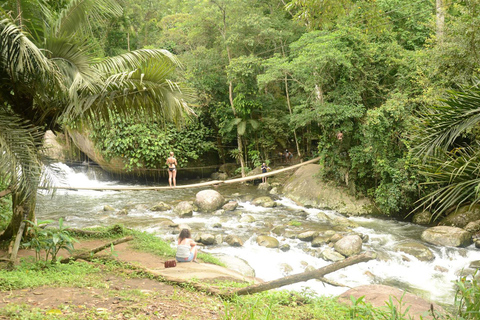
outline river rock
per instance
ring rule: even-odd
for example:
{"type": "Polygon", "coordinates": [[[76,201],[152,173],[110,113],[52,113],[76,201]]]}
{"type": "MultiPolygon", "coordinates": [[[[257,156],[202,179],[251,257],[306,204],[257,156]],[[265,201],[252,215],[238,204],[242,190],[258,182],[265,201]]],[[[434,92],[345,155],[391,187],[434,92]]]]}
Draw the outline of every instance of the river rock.
{"type": "Polygon", "coordinates": [[[208,190],[202,190],[196,194],[195,205],[198,207],[199,211],[206,212],[212,212],[220,208],[224,205],[225,201],[224,197],[218,192],[209,188],[208,190]]]}
{"type": "Polygon", "coordinates": [[[171,209],[170,205],[169,205],[164,202],[160,202],[162,201],[159,202],[151,208],[150,207],[150,211],[167,211],[171,209]]]}
{"type": "Polygon", "coordinates": [[[235,247],[239,247],[243,246],[243,241],[237,236],[233,235],[229,235],[225,237],[224,241],[231,246],[235,247]]]}
{"type": "Polygon", "coordinates": [[[257,237],[256,241],[258,245],[263,246],[269,248],[278,248],[279,246],[279,241],[275,238],[270,236],[262,235],[257,237]]]}
{"type": "Polygon", "coordinates": [[[362,241],[359,235],[349,235],[344,237],[335,243],[334,246],[335,250],[339,253],[347,257],[360,253],[362,249],[362,241]]]}
{"type": "Polygon", "coordinates": [[[264,191],[268,191],[272,188],[271,187],[268,183],[269,182],[264,182],[266,183],[260,183],[258,186],[258,190],[264,191]]]}
{"type": "Polygon", "coordinates": [[[480,231],[480,220],[476,220],[476,221],[469,222],[465,227],[464,229],[469,232],[471,233],[475,233],[479,231],[480,231]]]}
{"type": "Polygon", "coordinates": [[[164,225],[170,227],[176,225],[171,219],[165,218],[157,218],[159,219],[155,221],[158,221],[160,225],[164,225]]]}
{"type": "Polygon", "coordinates": [[[476,269],[480,269],[480,260],[474,260],[476,261],[472,261],[469,265],[469,268],[476,269]]]}
{"type": "Polygon", "coordinates": [[[427,211],[422,211],[414,214],[412,220],[413,223],[421,225],[426,225],[430,224],[432,217],[432,216],[431,212],[427,211]]]}
{"type": "Polygon", "coordinates": [[[265,207],[267,208],[276,207],[276,204],[274,200],[273,202],[273,199],[267,196],[262,196],[264,197],[259,197],[254,199],[252,202],[253,205],[265,207]]]}
{"type": "Polygon", "coordinates": [[[269,194],[273,195],[277,195],[279,194],[279,190],[278,187],[273,187],[269,192],[269,194]]]}
{"type": "Polygon", "coordinates": [[[128,211],[127,209],[123,209],[117,212],[115,213],[118,215],[128,215],[128,211]]]}
{"type": "Polygon", "coordinates": [[[223,172],[229,174],[227,175],[232,175],[234,174],[237,167],[235,163],[225,163],[227,164],[222,164],[219,168],[219,172],[223,172]]]}
{"type": "Polygon", "coordinates": [[[114,209],[113,207],[109,205],[105,205],[103,209],[103,211],[115,211],[115,207],[114,209]]]}
{"type": "Polygon", "coordinates": [[[282,252],[286,252],[290,250],[290,245],[288,244],[282,244],[279,248],[282,252]]]}
{"type": "Polygon", "coordinates": [[[476,240],[474,244],[475,244],[475,248],[479,248],[480,250],[480,240],[476,240]]]}
{"type": "Polygon", "coordinates": [[[270,231],[273,233],[277,235],[281,235],[285,232],[286,228],[285,226],[276,226],[270,231]]]}
{"type": "Polygon", "coordinates": [[[330,219],[327,215],[326,213],[320,211],[320,212],[317,213],[317,218],[322,221],[329,221],[330,219]]]}
{"type": "Polygon", "coordinates": [[[326,248],[328,249],[323,250],[320,255],[321,258],[327,261],[331,261],[334,262],[344,260],[345,258],[344,256],[337,252],[336,252],[330,248],[326,248]]]}
{"type": "Polygon", "coordinates": [[[325,244],[328,243],[331,237],[331,235],[325,234],[321,234],[317,236],[312,240],[312,247],[320,247],[325,244]]]}
{"type": "Polygon", "coordinates": [[[335,243],[344,237],[343,236],[343,235],[339,233],[336,233],[329,239],[330,243],[335,243]]]}
{"type": "Polygon", "coordinates": [[[173,210],[173,212],[182,218],[185,217],[192,217],[193,215],[193,207],[191,203],[187,201],[182,201],[176,205],[173,210]]]}
{"type": "Polygon", "coordinates": [[[215,236],[211,234],[205,233],[200,235],[198,240],[196,241],[202,243],[206,245],[211,245],[215,244],[215,236]]]}
{"type": "Polygon", "coordinates": [[[424,245],[423,244],[411,241],[412,242],[407,242],[401,243],[396,245],[394,249],[397,251],[400,251],[411,255],[417,258],[418,260],[423,261],[431,261],[435,259],[434,255],[429,248],[424,245]]]}
{"type": "Polygon", "coordinates": [[[464,228],[468,223],[473,221],[480,220],[480,204],[476,204],[472,206],[466,205],[461,207],[455,212],[450,214],[446,217],[440,221],[439,225],[450,226],[461,228],[464,228]]]}
{"type": "Polygon", "coordinates": [[[434,270],[439,272],[446,273],[449,271],[447,268],[437,265],[434,268],[434,270]]]}
{"type": "Polygon", "coordinates": [[[215,242],[213,243],[218,244],[224,243],[223,242],[223,236],[221,234],[217,234],[216,236],[215,234],[215,242]]]}
{"type": "Polygon", "coordinates": [[[359,225],[353,221],[352,221],[347,218],[340,216],[336,216],[330,219],[331,223],[339,227],[343,227],[354,228],[358,227],[359,225]]]}
{"type": "Polygon", "coordinates": [[[216,172],[212,173],[210,177],[211,177],[212,180],[224,180],[228,179],[228,174],[227,174],[223,172],[216,172]]]}
{"type": "Polygon", "coordinates": [[[430,228],[423,231],[421,238],[422,240],[435,245],[445,246],[462,247],[466,247],[472,243],[471,234],[467,231],[456,227],[442,226],[438,226],[430,228]]]}
{"type": "Polygon", "coordinates": [[[240,220],[240,222],[245,223],[251,223],[255,222],[255,218],[253,216],[249,215],[244,215],[240,220]]]}
{"type": "Polygon", "coordinates": [[[293,269],[290,265],[286,263],[282,263],[281,265],[280,263],[280,268],[284,276],[288,276],[293,270],[293,269]]]}
{"type": "Polygon", "coordinates": [[[313,240],[317,235],[318,237],[318,232],[316,231],[308,231],[298,234],[297,238],[302,241],[308,242],[313,240]]]}
{"type": "Polygon", "coordinates": [[[229,202],[222,206],[222,209],[226,211],[234,211],[238,206],[238,202],[236,201],[229,201],[229,202]]]}

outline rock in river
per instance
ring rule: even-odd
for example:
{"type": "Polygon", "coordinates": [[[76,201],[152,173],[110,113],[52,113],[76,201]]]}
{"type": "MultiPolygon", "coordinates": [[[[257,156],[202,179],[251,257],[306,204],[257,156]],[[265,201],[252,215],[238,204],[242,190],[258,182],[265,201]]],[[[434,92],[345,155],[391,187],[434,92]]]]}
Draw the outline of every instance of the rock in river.
{"type": "Polygon", "coordinates": [[[214,190],[209,189],[207,190],[202,190],[196,194],[195,205],[198,207],[199,211],[206,212],[212,212],[220,208],[224,205],[225,201],[224,197],[218,192],[214,190]]]}
{"type": "Polygon", "coordinates": [[[446,246],[461,247],[465,247],[471,244],[472,242],[471,234],[467,231],[456,227],[440,226],[429,228],[424,231],[421,236],[422,240],[435,245],[446,246]]]}

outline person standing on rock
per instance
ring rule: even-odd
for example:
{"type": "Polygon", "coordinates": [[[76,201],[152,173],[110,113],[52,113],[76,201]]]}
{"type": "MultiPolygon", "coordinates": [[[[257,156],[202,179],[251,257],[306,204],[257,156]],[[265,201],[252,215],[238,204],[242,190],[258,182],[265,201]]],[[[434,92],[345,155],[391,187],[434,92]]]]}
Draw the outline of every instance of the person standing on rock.
{"type": "Polygon", "coordinates": [[[176,187],[176,182],[177,164],[178,166],[176,158],[174,156],[174,152],[170,152],[170,156],[167,160],[166,163],[168,167],[169,179],[169,184],[171,188],[172,186],[172,179],[173,181],[173,186],[176,187]]]}
{"type": "MultiPolygon", "coordinates": [[[[261,169],[262,173],[266,173],[269,169],[270,171],[270,167],[267,166],[265,162],[263,164],[262,162],[261,169]]],[[[262,183],[266,183],[267,179],[267,177],[262,177],[262,183]]]]}
{"type": "Polygon", "coordinates": [[[197,262],[196,257],[197,259],[197,250],[195,241],[191,238],[191,234],[189,229],[182,229],[179,236],[177,246],[176,260],[179,262],[191,262],[189,261],[197,262]]]}

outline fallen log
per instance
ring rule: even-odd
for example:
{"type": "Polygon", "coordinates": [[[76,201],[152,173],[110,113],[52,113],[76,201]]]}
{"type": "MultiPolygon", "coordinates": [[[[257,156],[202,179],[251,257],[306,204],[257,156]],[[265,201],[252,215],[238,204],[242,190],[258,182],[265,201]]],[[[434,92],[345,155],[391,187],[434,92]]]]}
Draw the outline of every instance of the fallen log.
{"type": "Polygon", "coordinates": [[[133,240],[133,236],[128,236],[123,238],[122,238],[108,243],[104,245],[97,247],[87,252],[83,252],[77,255],[72,256],[61,260],[60,263],[66,263],[80,259],[84,259],[88,258],[92,256],[96,253],[104,250],[112,246],[133,240]]]}
{"type": "Polygon", "coordinates": [[[289,276],[279,279],[263,283],[253,285],[243,288],[241,288],[227,294],[224,298],[229,298],[235,295],[244,295],[262,292],[299,282],[307,281],[313,279],[322,279],[324,275],[328,274],[351,265],[375,259],[376,255],[372,252],[368,251],[365,253],[353,256],[346,259],[312,271],[307,271],[302,273],[289,276]]]}

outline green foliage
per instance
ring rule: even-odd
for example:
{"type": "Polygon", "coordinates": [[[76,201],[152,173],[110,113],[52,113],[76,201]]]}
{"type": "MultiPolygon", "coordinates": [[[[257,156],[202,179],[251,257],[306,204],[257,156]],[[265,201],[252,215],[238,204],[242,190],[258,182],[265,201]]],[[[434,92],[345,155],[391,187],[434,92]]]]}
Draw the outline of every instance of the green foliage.
{"type": "Polygon", "coordinates": [[[188,123],[185,127],[179,128],[171,124],[161,124],[147,120],[141,121],[137,120],[132,117],[125,119],[118,116],[112,116],[112,124],[106,125],[101,122],[97,123],[93,129],[92,136],[96,144],[107,158],[120,157],[124,159],[126,169],[131,170],[135,168],[160,168],[165,166],[165,162],[170,151],[174,151],[180,166],[186,166],[189,161],[197,159],[205,153],[215,149],[215,144],[209,139],[213,132],[199,121],[188,123]]]}
{"type": "Polygon", "coordinates": [[[139,233],[141,232],[135,232],[135,237],[132,243],[134,248],[142,251],[151,253],[168,258],[175,257],[176,252],[174,248],[173,248],[167,243],[163,241],[154,235],[145,232],[139,233]]]}
{"type": "Polygon", "coordinates": [[[49,220],[43,221],[38,221],[35,223],[31,221],[27,221],[28,225],[27,229],[30,239],[28,242],[23,243],[23,246],[34,250],[36,254],[36,259],[38,262],[41,258],[41,253],[43,250],[45,254],[44,259],[46,263],[50,258],[52,263],[56,262],[58,251],[64,249],[71,253],[74,249],[73,244],[78,241],[70,236],[70,234],[63,225],[63,221],[62,217],[59,221],[59,227],[57,228],[47,227],[47,225],[53,222],[49,220]]]}
{"type": "Polygon", "coordinates": [[[461,278],[460,280],[456,282],[457,292],[455,298],[455,306],[457,309],[458,316],[460,316],[460,319],[480,319],[480,284],[477,275],[478,269],[475,275],[469,276],[470,280],[466,277],[461,278]]]}

